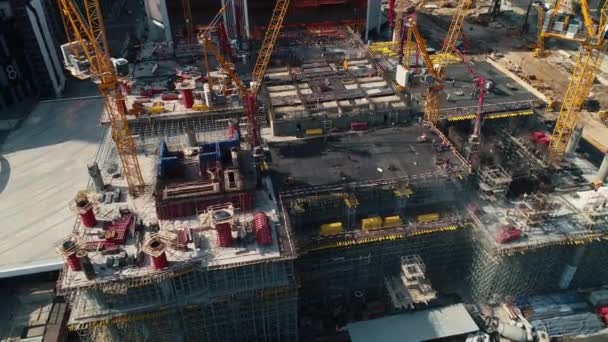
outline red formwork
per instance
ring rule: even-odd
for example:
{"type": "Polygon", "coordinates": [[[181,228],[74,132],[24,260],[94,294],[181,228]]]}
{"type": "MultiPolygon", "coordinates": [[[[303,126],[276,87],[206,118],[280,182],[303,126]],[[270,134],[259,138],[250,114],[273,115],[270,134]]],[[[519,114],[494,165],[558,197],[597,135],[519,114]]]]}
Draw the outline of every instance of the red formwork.
{"type": "Polygon", "coordinates": [[[252,192],[240,192],[242,193],[225,194],[200,198],[196,198],[183,200],[172,200],[156,201],[156,209],[158,218],[164,220],[195,215],[204,211],[210,206],[231,202],[235,208],[243,210],[252,210],[254,205],[254,196],[252,192]]]}
{"type": "Polygon", "coordinates": [[[225,223],[216,224],[216,229],[218,237],[218,245],[221,247],[230,247],[233,245],[233,241],[231,229],[231,224],[227,222],[225,223]]]}
{"type": "Polygon", "coordinates": [[[97,224],[97,221],[92,206],[91,206],[84,210],[81,210],[80,213],[81,222],[84,226],[88,228],[93,227],[97,224]]]}
{"type": "Polygon", "coordinates": [[[69,267],[72,271],[80,271],[81,269],[80,259],[77,257],[76,253],[74,253],[67,256],[66,260],[69,267]]]}
{"type": "Polygon", "coordinates": [[[269,220],[266,214],[262,212],[258,212],[254,214],[253,222],[254,232],[255,230],[256,241],[258,245],[268,245],[272,244],[272,236],[271,234],[269,220]]]}
{"type": "Polygon", "coordinates": [[[193,90],[191,89],[182,89],[181,91],[182,99],[182,103],[184,106],[184,107],[189,109],[193,107],[194,101],[193,94],[193,90]]]}
{"type": "Polygon", "coordinates": [[[163,251],[159,256],[151,256],[152,265],[155,270],[159,270],[168,267],[168,262],[165,251],[164,253],[163,251]]]}

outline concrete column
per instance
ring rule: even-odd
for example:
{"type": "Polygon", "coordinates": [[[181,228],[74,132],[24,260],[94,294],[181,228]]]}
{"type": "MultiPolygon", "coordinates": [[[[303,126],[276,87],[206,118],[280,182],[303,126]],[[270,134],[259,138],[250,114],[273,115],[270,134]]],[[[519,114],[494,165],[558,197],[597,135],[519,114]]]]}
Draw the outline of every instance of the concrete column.
{"type": "Polygon", "coordinates": [[[602,182],[605,182],[608,176],[608,152],[607,152],[604,157],[601,165],[596,176],[596,180],[598,180],[602,182]]]}
{"type": "Polygon", "coordinates": [[[95,189],[97,192],[101,192],[105,187],[105,185],[98,166],[97,162],[94,161],[87,164],[88,172],[93,182],[95,189]]]}
{"type": "Polygon", "coordinates": [[[566,156],[570,157],[574,155],[579,143],[582,136],[583,126],[581,125],[577,125],[574,130],[572,134],[571,138],[567,146],[566,152],[566,156]]]}
{"type": "Polygon", "coordinates": [[[586,246],[583,245],[576,248],[570,261],[565,266],[560,278],[558,285],[560,289],[564,290],[569,288],[573,278],[574,278],[575,274],[582,259],[586,250],[586,246]]]}

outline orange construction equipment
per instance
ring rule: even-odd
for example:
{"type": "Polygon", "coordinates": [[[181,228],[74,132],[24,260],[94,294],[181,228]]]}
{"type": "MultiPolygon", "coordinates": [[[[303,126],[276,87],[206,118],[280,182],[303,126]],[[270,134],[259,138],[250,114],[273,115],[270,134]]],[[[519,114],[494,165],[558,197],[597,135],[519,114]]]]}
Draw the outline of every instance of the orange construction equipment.
{"type": "Polygon", "coordinates": [[[70,42],[77,42],[78,50],[73,53],[87,59],[90,64],[91,77],[99,84],[99,90],[104,100],[104,108],[110,122],[112,130],[112,136],[117,148],[130,193],[134,195],[142,194],[144,187],[144,183],[139,164],[135,147],[124,111],[117,110],[124,106],[124,97],[121,91],[117,75],[110,57],[103,20],[101,8],[98,0],[58,0],[59,8],[68,40],[70,42]],[[84,15],[80,11],[78,3],[83,5],[84,15]]]}

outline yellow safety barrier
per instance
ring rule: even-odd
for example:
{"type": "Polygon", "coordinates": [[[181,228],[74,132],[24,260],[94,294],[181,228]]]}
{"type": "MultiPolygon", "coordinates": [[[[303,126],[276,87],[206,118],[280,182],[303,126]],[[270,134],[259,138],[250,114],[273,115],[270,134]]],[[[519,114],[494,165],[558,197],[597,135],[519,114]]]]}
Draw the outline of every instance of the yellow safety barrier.
{"type": "Polygon", "coordinates": [[[326,236],[331,235],[335,235],[343,232],[343,224],[340,222],[333,222],[335,223],[324,224],[320,226],[320,235],[326,236]]]}
{"type": "Polygon", "coordinates": [[[522,116],[526,116],[533,115],[535,111],[531,110],[528,110],[524,111],[516,112],[500,113],[490,114],[484,117],[487,119],[498,119],[510,117],[522,116]]]}
{"type": "Polygon", "coordinates": [[[433,222],[439,220],[440,217],[438,213],[430,213],[428,214],[418,215],[417,218],[416,217],[418,223],[428,223],[433,222]]]}
{"type": "Polygon", "coordinates": [[[305,130],[305,134],[309,136],[322,135],[323,133],[323,129],[321,128],[316,128],[314,129],[307,129],[305,130]]]}
{"type": "Polygon", "coordinates": [[[378,229],[382,227],[382,222],[383,222],[381,218],[377,216],[373,217],[366,218],[361,220],[362,229],[365,230],[371,230],[378,229]]]}
{"type": "Polygon", "coordinates": [[[203,104],[196,103],[198,104],[193,104],[192,109],[195,110],[200,111],[204,111],[209,110],[209,107],[207,105],[203,104]]]}
{"type": "Polygon", "coordinates": [[[397,216],[388,216],[384,218],[383,223],[382,222],[383,227],[391,227],[403,225],[403,222],[400,217],[396,215],[397,216]]]}
{"type": "Polygon", "coordinates": [[[447,119],[449,122],[458,121],[470,120],[475,118],[477,116],[474,114],[466,114],[462,115],[454,116],[449,116],[447,119]]]}
{"type": "Polygon", "coordinates": [[[151,107],[148,109],[149,113],[154,114],[159,114],[164,113],[165,109],[164,106],[154,106],[156,107],[151,107]]]}
{"type": "Polygon", "coordinates": [[[354,239],[329,243],[318,247],[306,249],[306,251],[317,251],[335,248],[339,248],[346,247],[363,244],[386,241],[392,241],[402,239],[411,236],[417,236],[430,234],[440,232],[444,232],[455,231],[462,228],[470,228],[471,226],[467,224],[461,226],[455,225],[450,225],[420,230],[415,231],[408,235],[403,233],[384,236],[358,239],[354,239]]]}
{"type": "MultiPolygon", "coordinates": [[[[501,119],[510,117],[525,116],[533,115],[535,111],[531,110],[525,110],[525,111],[498,113],[489,114],[484,116],[485,119],[501,119]]],[[[472,120],[477,116],[473,113],[469,113],[467,114],[450,116],[446,119],[450,122],[468,120],[472,120]]]]}

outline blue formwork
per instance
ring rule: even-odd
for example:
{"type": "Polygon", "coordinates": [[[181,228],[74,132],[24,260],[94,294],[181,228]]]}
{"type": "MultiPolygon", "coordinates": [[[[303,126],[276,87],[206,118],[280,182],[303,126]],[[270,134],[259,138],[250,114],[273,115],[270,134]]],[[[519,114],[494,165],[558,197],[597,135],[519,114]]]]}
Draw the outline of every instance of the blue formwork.
{"type": "Polygon", "coordinates": [[[526,317],[536,329],[543,329],[547,331],[551,337],[567,336],[571,336],[594,333],[604,328],[604,324],[585,301],[584,297],[573,291],[565,292],[538,296],[526,297],[519,297],[516,302],[526,317]]]}

